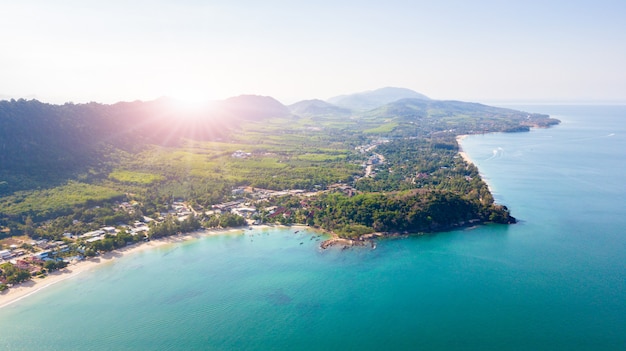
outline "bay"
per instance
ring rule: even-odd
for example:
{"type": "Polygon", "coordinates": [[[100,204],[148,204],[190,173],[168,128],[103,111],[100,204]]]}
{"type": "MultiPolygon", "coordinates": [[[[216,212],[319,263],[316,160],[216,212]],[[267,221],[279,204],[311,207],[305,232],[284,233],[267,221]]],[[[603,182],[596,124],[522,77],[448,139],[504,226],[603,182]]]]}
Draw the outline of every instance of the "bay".
{"type": "Polygon", "coordinates": [[[363,350],[394,349],[427,350],[621,350],[626,349],[626,182],[626,106],[589,106],[527,105],[510,107],[531,112],[546,113],[564,121],[560,126],[523,133],[477,135],[466,138],[461,144],[490,185],[497,201],[509,207],[520,222],[514,225],[490,225],[444,233],[379,242],[377,249],[319,250],[318,233],[285,228],[245,231],[241,233],[208,237],[125,256],[105,266],[50,287],[0,310],[0,350],[129,350],[146,349],[173,350],[290,349],[321,350],[346,349],[363,350]]]}

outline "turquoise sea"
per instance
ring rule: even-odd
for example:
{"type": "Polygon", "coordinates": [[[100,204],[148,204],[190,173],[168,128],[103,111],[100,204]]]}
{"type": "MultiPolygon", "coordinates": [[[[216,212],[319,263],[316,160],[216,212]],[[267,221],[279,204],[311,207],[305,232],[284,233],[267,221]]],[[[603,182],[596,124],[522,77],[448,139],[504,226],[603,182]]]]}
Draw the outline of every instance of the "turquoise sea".
{"type": "Polygon", "coordinates": [[[48,288],[0,310],[0,350],[246,350],[606,350],[626,350],[626,106],[572,106],[538,105],[510,107],[551,115],[562,120],[561,126],[524,133],[479,135],[465,139],[462,145],[489,183],[497,201],[508,206],[521,222],[512,226],[492,225],[424,236],[380,241],[377,249],[319,250],[317,233],[290,229],[247,230],[239,234],[208,237],[130,255],[48,288]]]}

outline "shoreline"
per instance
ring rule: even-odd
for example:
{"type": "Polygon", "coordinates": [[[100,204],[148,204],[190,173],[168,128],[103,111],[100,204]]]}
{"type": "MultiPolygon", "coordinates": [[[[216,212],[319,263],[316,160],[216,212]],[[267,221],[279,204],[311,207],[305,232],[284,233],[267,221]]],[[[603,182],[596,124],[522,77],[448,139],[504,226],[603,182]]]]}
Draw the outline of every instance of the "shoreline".
{"type": "Polygon", "coordinates": [[[476,165],[474,163],[466,152],[464,152],[461,143],[462,141],[470,135],[464,134],[464,135],[460,135],[456,137],[456,141],[458,145],[459,149],[458,153],[462,158],[462,159],[468,163],[476,165]]]}
{"type": "Polygon", "coordinates": [[[462,159],[466,162],[475,166],[478,170],[480,177],[481,175],[482,181],[486,184],[489,191],[495,199],[494,191],[492,186],[484,175],[473,161],[465,151],[463,151],[462,144],[461,146],[463,140],[470,136],[469,134],[463,134],[465,135],[460,135],[456,137],[456,141],[458,145],[458,152],[462,159]]]}
{"type": "MultiPolygon", "coordinates": [[[[203,229],[191,232],[134,244],[123,248],[107,252],[101,255],[70,264],[66,268],[47,274],[44,278],[34,277],[22,283],[16,285],[0,293],[0,309],[10,305],[36,293],[46,288],[61,282],[75,277],[83,273],[112,262],[122,257],[164,246],[184,242],[209,236],[231,234],[239,232],[244,233],[247,227],[242,227],[238,228],[216,229],[203,229]]],[[[271,225],[260,225],[253,228],[256,229],[264,229],[276,227],[271,225]]],[[[290,228],[299,228],[300,226],[295,225],[290,228]]]]}

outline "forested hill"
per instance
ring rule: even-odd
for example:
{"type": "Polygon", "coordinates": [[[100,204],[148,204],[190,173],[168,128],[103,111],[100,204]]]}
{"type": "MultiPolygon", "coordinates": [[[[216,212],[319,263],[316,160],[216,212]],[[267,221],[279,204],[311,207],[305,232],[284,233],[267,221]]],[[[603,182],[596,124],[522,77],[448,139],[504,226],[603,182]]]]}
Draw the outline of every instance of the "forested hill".
{"type": "Polygon", "coordinates": [[[371,98],[372,109],[365,111],[338,106],[318,100],[308,100],[287,107],[271,97],[242,95],[190,110],[167,98],[144,102],[122,102],[110,105],[96,103],[53,105],[34,100],[0,101],[0,237],[24,234],[59,239],[64,232],[88,232],[104,225],[127,223],[146,214],[157,219],[168,212],[175,200],[187,202],[200,211],[222,204],[257,199],[257,220],[285,223],[305,223],[347,236],[356,236],[373,231],[430,232],[472,223],[514,223],[507,208],[496,204],[476,168],[459,157],[456,136],[461,134],[524,131],[532,127],[545,127],[559,122],[548,116],[464,102],[431,100],[411,91],[393,88],[366,94],[356,94],[357,100],[371,98]],[[272,207],[283,212],[271,213],[263,207],[272,207]],[[121,202],[133,208],[120,209],[121,202]],[[311,196],[299,196],[305,191],[311,196]]]}
{"type": "Polygon", "coordinates": [[[420,99],[402,99],[363,113],[362,120],[378,120],[386,119],[388,123],[397,124],[396,131],[405,136],[423,136],[435,132],[447,131],[457,135],[496,132],[514,132],[527,131],[532,127],[548,127],[559,123],[559,121],[546,115],[526,112],[474,103],[458,101],[426,100],[420,99]]]}
{"type": "MultiPolygon", "coordinates": [[[[122,102],[110,105],[95,103],[54,105],[32,100],[0,101],[0,196],[20,190],[55,187],[70,180],[90,182],[90,178],[106,175],[119,164],[121,157],[131,157],[150,146],[178,147],[188,140],[249,143],[262,133],[261,143],[267,143],[289,133],[299,145],[316,145],[322,141],[350,149],[375,137],[398,138],[431,137],[440,133],[450,136],[475,133],[523,131],[532,126],[545,127],[559,122],[547,116],[465,102],[432,100],[408,89],[384,88],[376,91],[343,96],[336,101],[359,101],[364,103],[357,106],[379,106],[366,112],[337,106],[320,100],[307,100],[287,107],[271,97],[250,95],[243,95],[216,102],[194,111],[180,109],[174,100],[166,98],[149,101],[122,102]]],[[[282,150],[283,157],[289,157],[289,152],[282,150]]]]}
{"type": "Polygon", "coordinates": [[[409,99],[430,100],[427,96],[406,88],[388,87],[387,87],[371,91],[367,91],[353,94],[337,96],[329,99],[328,102],[337,106],[358,111],[363,111],[372,109],[403,99],[409,99]]]}
{"type": "Polygon", "coordinates": [[[223,138],[243,123],[265,118],[290,115],[289,110],[273,98],[247,95],[232,98],[212,104],[201,110],[181,112],[175,102],[166,98],[145,102],[122,102],[111,105],[95,103],[54,105],[32,100],[22,100],[0,101],[0,195],[19,190],[51,185],[89,173],[89,169],[105,167],[107,163],[114,162],[120,151],[135,152],[149,145],[178,145],[182,139],[207,140],[223,138]]]}
{"type": "Polygon", "coordinates": [[[331,117],[329,116],[342,117],[340,116],[348,117],[352,115],[352,111],[349,109],[340,107],[324,101],[315,99],[316,100],[306,100],[295,103],[289,106],[290,111],[294,114],[299,116],[310,117],[331,117]]]}

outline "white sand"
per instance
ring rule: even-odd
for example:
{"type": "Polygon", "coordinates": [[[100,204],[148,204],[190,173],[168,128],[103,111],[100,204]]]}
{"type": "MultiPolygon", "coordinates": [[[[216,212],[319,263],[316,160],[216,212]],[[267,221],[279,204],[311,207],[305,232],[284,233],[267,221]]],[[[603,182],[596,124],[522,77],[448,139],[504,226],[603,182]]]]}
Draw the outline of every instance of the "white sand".
{"type": "Polygon", "coordinates": [[[462,159],[468,163],[469,163],[473,164],[472,160],[469,157],[462,149],[461,144],[462,140],[469,136],[467,135],[460,135],[456,137],[456,140],[459,145],[459,154],[462,158],[462,159]]]}

